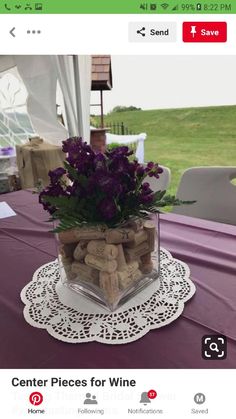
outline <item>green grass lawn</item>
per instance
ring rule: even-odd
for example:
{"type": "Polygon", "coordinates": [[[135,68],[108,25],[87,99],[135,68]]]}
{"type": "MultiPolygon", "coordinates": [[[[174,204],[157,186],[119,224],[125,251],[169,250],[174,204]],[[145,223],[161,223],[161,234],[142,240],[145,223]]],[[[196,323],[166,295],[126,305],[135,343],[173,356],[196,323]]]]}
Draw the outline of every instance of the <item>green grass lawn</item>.
{"type": "Polygon", "coordinates": [[[195,166],[226,165],[236,166],[236,106],[223,106],[219,107],[210,107],[160,110],[134,111],[118,113],[113,113],[105,117],[105,121],[110,122],[122,122],[131,130],[136,133],[147,132],[147,139],[145,143],[145,161],[152,160],[169,167],[171,169],[172,177],[170,192],[175,193],[181,175],[186,168],[195,166]]]}

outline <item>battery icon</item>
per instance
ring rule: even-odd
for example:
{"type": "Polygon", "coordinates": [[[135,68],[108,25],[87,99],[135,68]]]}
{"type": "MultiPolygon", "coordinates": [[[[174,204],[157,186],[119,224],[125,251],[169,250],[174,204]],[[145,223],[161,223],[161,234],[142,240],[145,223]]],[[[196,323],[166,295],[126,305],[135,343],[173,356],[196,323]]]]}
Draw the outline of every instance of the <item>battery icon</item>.
{"type": "Polygon", "coordinates": [[[196,6],[196,10],[199,11],[203,10],[202,9],[202,4],[198,3],[196,6]]]}

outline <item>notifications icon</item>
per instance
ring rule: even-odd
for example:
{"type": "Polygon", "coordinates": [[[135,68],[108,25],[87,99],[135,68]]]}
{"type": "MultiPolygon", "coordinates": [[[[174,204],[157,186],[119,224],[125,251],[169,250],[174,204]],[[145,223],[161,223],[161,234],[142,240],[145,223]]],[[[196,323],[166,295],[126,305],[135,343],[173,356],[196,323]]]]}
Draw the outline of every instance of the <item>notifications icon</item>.
{"type": "Polygon", "coordinates": [[[149,390],[148,394],[148,398],[151,399],[155,399],[157,396],[157,392],[154,390],[149,390]]]}
{"type": "Polygon", "coordinates": [[[30,394],[29,399],[30,403],[35,406],[36,406],[40,405],[43,401],[43,395],[39,392],[34,392],[30,394]]]}
{"type": "Polygon", "coordinates": [[[145,406],[147,403],[151,403],[151,400],[156,398],[157,396],[157,392],[154,390],[150,390],[147,392],[143,392],[141,395],[140,403],[144,404],[145,406]]]}

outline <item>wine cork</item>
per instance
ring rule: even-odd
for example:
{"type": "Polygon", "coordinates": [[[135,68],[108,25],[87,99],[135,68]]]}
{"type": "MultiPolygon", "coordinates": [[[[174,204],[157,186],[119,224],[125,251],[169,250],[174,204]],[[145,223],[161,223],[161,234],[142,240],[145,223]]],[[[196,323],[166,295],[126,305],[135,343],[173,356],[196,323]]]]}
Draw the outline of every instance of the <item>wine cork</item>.
{"type": "Polygon", "coordinates": [[[113,260],[117,258],[118,256],[118,250],[117,246],[111,244],[107,244],[105,240],[93,240],[88,243],[87,249],[90,254],[101,257],[107,260],[113,260]]]}
{"type": "Polygon", "coordinates": [[[97,227],[99,226],[95,227],[77,229],[75,234],[76,234],[78,239],[89,240],[94,240],[101,239],[105,237],[105,233],[106,229],[103,227],[101,226],[97,227]]]}
{"type": "Polygon", "coordinates": [[[143,274],[148,274],[152,272],[153,270],[153,262],[148,263],[150,264],[145,264],[144,266],[144,264],[140,266],[140,269],[143,274]]]}
{"type": "Polygon", "coordinates": [[[125,227],[130,228],[136,233],[143,228],[143,220],[141,219],[132,219],[134,220],[129,220],[125,225],[125,227]]]}
{"type": "Polygon", "coordinates": [[[139,261],[141,259],[137,257],[136,257],[134,253],[131,253],[131,254],[126,251],[128,249],[124,249],[124,253],[127,264],[128,264],[135,261],[139,261]]]}
{"type": "Polygon", "coordinates": [[[68,230],[63,231],[59,233],[58,232],[58,237],[61,243],[65,244],[78,242],[80,240],[86,240],[101,239],[105,237],[105,228],[101,227],[95,227],[87,228],[83,227],[85,228],[76,228],[68,230]]]}
{"type": "Polygon", "coordinates": [[[117,271],[119,280],[122,280],[127,278],[135,272],[139,267],[139,263],[136,261],[135,261],[128,264],[127,263],[126,270],[119,272],[121,271],[117,271]]]}
{"type": "Polygon", "coordinates": [[[75,259],[79,261],[83,260],[88,252],[87,251],[87,247],[88,241],[82,240],[81,240],[76,247],[73,254],[75,259]]]}
{"type": "Polygon", "coordinates": [[[59,246],[59,254],[64,257],[68,257],[72,258],[73,257],[73,253],[76,245],[73,243],[69,244],[66,244],[59,246]]]}
{"type": "Polygon", "coordinates": [[[152,272],[153,268],[153,264],[151,254],[150,252],[140,257],[140,269],[143,274],[148,274],[152,272]]]}
{"type": "Polygon", "coordinates": [[[81,276],[82,280],[84,278],[94,283],[98,280],[99,276],[99,272],[96,270],[88,266],[83,263],[77,262],[73,262],[71,268],[72,272],[76,274],[77,275],[81,276]]]}
{"type": "Polygon", "coordinates": [[[141,279],[142,275],[142,272],[138,269],[133,273],[131,275],[133,281],[139,281],[137,280],[141,279]]]}
{"type": "Polygon", "coordinates": [[[125,290],[127,288],[133,283],[132,278],[131,276],[127,276],[126,278],[119,279],[119,286],[121,290],[125,290]]]}
{"type": "Polygon", "coordinates": [[[67,269],[66,268],[64,265],[64,269],[66,276],[67,281],[71,281],[75,279],[76,278],[76,274],[72,272],[71,268],[67,269]]]}
{"type": "Polygon", "coordinates": [[[61,255],[60,261],[61,260],[64,271],[66,275],[66,279],[69,280],[75,279],[74,278],[74,273],[72,271],[72,265],[73,259],[70,257],[68,257],[61,255]]]}
{"type": "Polygon", "coordinates": [[[119,285],[122,290],[126,289],[127,288],[133,284],[133,283],[138,281],[142,276],[142,274],[140,270],[138,269],[131,274],[125,278],[119,278],[119,285]]]}
{"type": "Polygon", "coordinates": [[[71,265],[73,261],[73,258],[69,256],[67,256],[61,255],[60,259],[63,265],[64,266],[71,265]]]}
{"type": "Polygon", "coordinates": [[[106,272],[100,272],[99,277],[99,283],[100,287],[104,292],[105,297],[109,304],[113,305],[114,304],[118,301],[119,297],[120,290],[119,289],[119,282],[117,272],[110,273],[110,274],[106,272]]]}
{"type": "Polygon", "coordinates": [[[148,236],[148,239],[147,239],[149,246],[150,252],[153,252],[155,248],[155,243],[156,229],[155,224],[151,221],[146,221],[144,224],[144,229],[146,232],[148,236]]]}
{"type": "Polygon", "coordinates": [[[117,262],[116,260],[112,260],[108,261],[103,258],[89,254],[87,254],[85,258],[85,264],[89,266],[100,271],[104,271],[110,273],[114,272],[117,268],[117,262]]]}
{"type": "Polygon", "coordinates": [[[117,244],[129,242],[133,240],[134,238],[135,233],[134,232],[132,229],[124,228],[118,228],[114,229],[110,229],[106,231],[105,238],[107,243],[113,244],[117,244]]]}
{"type": "Polygon", "coordinates": [[[152,256],[150,251],[149,253],[147,253],[143,255],[140,257],[141,261],[141,262],[143,265],[148,264],[150,264],[152,261],[152,256]]]}
{"type": "Polygon", "coordinates": [[[147,253],[150,251],[149,245],[147,241],[144,242],[134,248],[125,248],[125,254],[126,256],[128,261],[130,261],[134,260],[147,253]]]}
{"type": "Polygon", "coordinates": [[[58,234],[58,238],[61,243],[66,244],[74,243],[78,242],[78,239],[75,233],[76,229],[71,229],[63,231],[59,233],[58,234]]]}
{"type": "Polygon", "coordinates": [[[127,247],[133,248],[137,246],[143,242],[148,240],[148,235],[146,231],[144,230],[140,230],[139,232],[135,233],[133,241],[126,244],[126,248],[127,247]]]}
{"type": "Polygon", "coordinates": [[[117,269],[119,271],[123,271],[127,268],[127,264],[126,261],[122,244],[118,244],[117,247],[118,251],[117,264],[118,264],[117,269]]]}

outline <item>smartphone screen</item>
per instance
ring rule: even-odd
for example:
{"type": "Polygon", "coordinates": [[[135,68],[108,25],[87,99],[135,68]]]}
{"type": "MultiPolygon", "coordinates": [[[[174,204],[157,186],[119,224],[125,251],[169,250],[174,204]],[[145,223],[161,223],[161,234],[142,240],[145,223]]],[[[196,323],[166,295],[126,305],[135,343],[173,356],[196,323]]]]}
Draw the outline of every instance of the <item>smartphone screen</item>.
{"type": "Polygon", "coordinates": [[[19,2],[9,0],[0,4],[0,274],[0,381],[3,419],[18,419],[30,417],[67,418],[102,416],[109,418],[156,417],[183,419],[206,416],[210,419],[235,419],[234,397],[236,358],[236,185],[236,6],[233,1],[158,1],[122,0],[113,3],[106,0],[19,2]]]}

